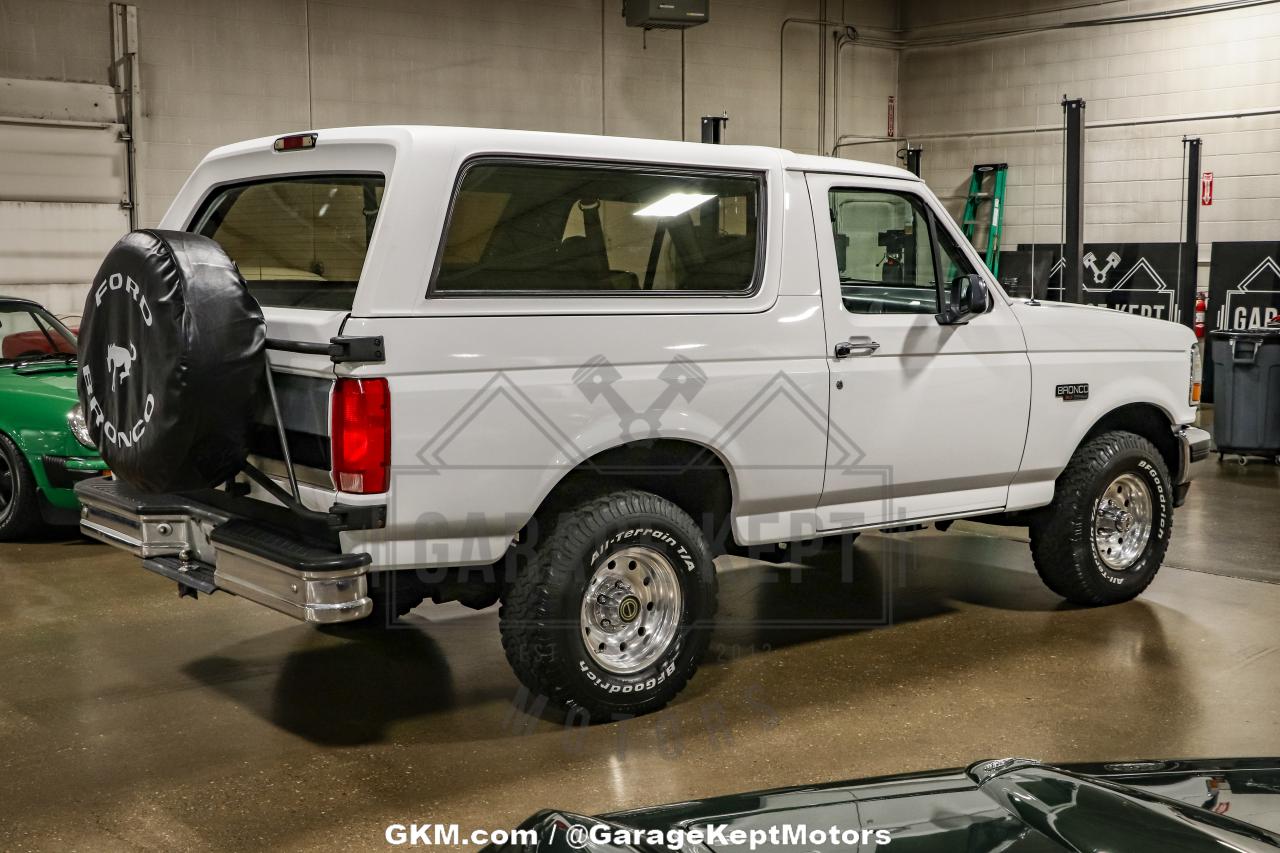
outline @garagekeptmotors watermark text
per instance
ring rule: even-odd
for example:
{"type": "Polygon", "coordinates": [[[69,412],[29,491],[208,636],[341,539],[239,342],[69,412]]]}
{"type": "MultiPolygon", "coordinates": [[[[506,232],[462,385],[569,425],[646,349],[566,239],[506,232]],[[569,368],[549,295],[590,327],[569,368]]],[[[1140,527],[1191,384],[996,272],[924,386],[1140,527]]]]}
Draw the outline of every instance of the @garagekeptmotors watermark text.
{"type": "Polygon", "coordinates": [[[390,824],[385,831],[385,841],[394,846],[449,847],[495,845],[534,846],[544,841],[550,847],[560,836],[571,849],[612,848],[643,845],[677,852],[701,845],[717,849],[727,846],[754,851],[782,848],[827,849],[846,847],[853,849],[868,845],[885,846],[892,841],[890,830],[782,823],[767,827],[742,828],[724,824],[648,829],[629,827],[594,821],[580,823],[551,816],[538,828],[462,830],[457,824],[390,824]]]}

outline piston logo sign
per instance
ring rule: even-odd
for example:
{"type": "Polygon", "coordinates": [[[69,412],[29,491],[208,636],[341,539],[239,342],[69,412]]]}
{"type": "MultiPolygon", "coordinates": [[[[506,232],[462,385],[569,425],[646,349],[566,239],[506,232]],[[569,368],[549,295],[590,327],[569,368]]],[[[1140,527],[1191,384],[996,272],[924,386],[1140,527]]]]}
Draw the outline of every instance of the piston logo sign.
{"type": "MultiPolygon", "coordinates": [[[[1180,243],[1117,243],[1089,245],[1081,260],[1082,275],[1081,296],[1085,304],[1100,306],[1157,319],[1180,322],[1190,313],[1177,291],[1180,243]]],[[[1032,275],[1047,279],[1042,289],[1038,280],[1036,292],[1044,292],[1049,299],[1060,300],[1063,295],[1063,275],[1066,265],[1058,246],[1024,245],[1019,246],[1017,254],[1025,256],[1034,251],[1034,255],[1048,258],[1047,273],[1040,267],[1031,270],[1032,275]]]]}
{"type": "MultiPolygon", "coordinates": [[[[92,369],[94,359],[91,354],[86,356],[80,368],[84,387],[87,420],[99,435],[99,446],[131,447],[140,441],[154,413],[155,397],[148,391],[136,417],[121,419],[119,413],[130,408],[121,404],[120,394],[130,394],[128,379],[132,376],[138,357],[137,348],[131,340],[122,343],[110,342],[105,349],[105,375],[110,377],[110,389],[105,389],[95,386],[92,369]],[[110,406],[115,418],[109,417],[99,395],[108,392],[118,405],[110,406]]],[[[93,291],[95,308],[101,308],[104,300],[118,299],[131,301],[144,328],[151,328],[153,321],[151,309],[135,280],[118,272],[104,278],[93,291]]]]}
{"type": "Polygon", "coordinates": [[[1158,319],[1178,321],[1180,316],[1173,291],[1152,263],[1142,255],[1122,273],[1114,271],[1122,265],[1122,256],[1113,250],[1108,256],[1105,265],[1098,267],[1096,253],[1088,251],[1083,259],[1086,272],[1083,288],[1086,303],[1100,305],[1158,319]]]}

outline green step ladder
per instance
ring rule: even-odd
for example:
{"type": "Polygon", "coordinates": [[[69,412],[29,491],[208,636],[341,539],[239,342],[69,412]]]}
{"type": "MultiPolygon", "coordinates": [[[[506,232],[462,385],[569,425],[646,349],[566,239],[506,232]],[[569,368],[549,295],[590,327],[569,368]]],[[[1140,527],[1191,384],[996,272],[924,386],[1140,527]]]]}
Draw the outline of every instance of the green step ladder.
{"type": "Polygon", "coordinates": [[[1008,167],[1006,163],[975,165],[971,176],[965,208],[961,224],[965,235],[978,252],[983,255],[986,264],[993,274],[998,276],[1005,190],[1008,167]],[[986,232],[986,243],[983,247],[977,241],[980,230],[986,232]]]}

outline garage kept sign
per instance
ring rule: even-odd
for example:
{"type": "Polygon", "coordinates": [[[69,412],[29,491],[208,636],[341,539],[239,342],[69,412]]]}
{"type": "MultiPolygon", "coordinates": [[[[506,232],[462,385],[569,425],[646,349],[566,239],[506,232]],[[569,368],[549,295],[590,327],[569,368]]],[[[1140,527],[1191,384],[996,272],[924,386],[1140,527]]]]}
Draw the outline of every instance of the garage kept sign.
{"type": "MultiPolygon", "coordinates": [[[[1178,274],[1181,243],[1095,243],[1086,245],[1082,263],[1083,272],[1082,293],[1084,304],[1101,306],[1149,317],[1188,324],[1193,314],[1192,297],[1193,287],[1187,286],[1178,294],[1178,274]]],[[[1002,253],[1002,270],[1017,270],[1032,281],[1029,288],[1020,275],[1014,292],[1021,295],[1025,289],[1039,298],[1060,301],[1063,293],[1062,273],[1065,266],[1058,245],[1020,244],[1016,251],[1002,253]]]]}
{"type": "MultiPolygon", "coordinates": [[[[1215,242],[1212,247],[1209,290],[1209,303],[1206,319],[1207,329],[1239,330],[1263,326],[1280,314],[1280,242],[1258,241],[1254,242],[1215,242]]],[[[1203,399],[1213,401],[1213,366],[1211,358],[1205,358],[1203,399]]]]}
{"type": "Polygon", "coordinates": [[[1209,290],[1210,316],[1206,318],[1211,328],[1237,330],[1264,326],[1280,314],[1280,242],[1215,242],[1213,246],[1209,290]]]}

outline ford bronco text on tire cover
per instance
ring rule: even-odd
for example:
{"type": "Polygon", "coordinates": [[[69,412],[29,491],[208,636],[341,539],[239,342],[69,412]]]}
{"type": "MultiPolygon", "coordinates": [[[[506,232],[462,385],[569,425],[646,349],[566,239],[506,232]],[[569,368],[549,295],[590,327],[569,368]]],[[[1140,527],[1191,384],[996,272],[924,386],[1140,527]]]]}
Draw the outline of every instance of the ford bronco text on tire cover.
{"type": "Polygon", "coordinates": [[[683,689],[705,653],[716,610],[715,556],[729,552],[783,560],[813,543],[957,518],[1029,525],[1033,560],[1048,587],[1073,603],[1102,606],[1136,597],[1158,572],[1194,461],[1208,452],[1208,435],[1195,427],[1199,357],[1189,329],[1116,311],[1008,298],[927,187],[901,169],[770,149],[474,129],[387,127],[319,131],[232,145],[212,152],[186,183],[157,231],[132,233],[107,257],[86,302],[80,389],[93,436],[118,477],[79,484],[85,533],[131,551],[189,595],[225,590],[308,622],[388,624],[428,599],[482,608],[500,602],[503,649],[527,688],[583,719],[609,719],[658,709],[683,689]]]}

